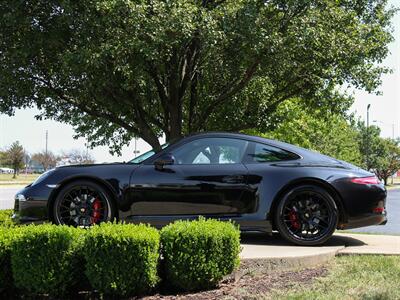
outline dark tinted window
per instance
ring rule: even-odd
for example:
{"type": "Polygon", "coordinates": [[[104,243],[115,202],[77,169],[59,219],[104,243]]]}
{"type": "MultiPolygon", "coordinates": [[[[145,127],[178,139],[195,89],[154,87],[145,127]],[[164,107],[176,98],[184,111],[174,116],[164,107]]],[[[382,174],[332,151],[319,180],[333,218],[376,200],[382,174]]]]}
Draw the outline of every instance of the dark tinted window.
{"type": "Polygon", "coordinates": [[[300,158],[298,155],[279,148],[259,143],[255,143],[254,152],[254,154],[250,154],[251,158],[250,160],[256,162],[270,162],[279,161],[294,160],[300,158]]]}

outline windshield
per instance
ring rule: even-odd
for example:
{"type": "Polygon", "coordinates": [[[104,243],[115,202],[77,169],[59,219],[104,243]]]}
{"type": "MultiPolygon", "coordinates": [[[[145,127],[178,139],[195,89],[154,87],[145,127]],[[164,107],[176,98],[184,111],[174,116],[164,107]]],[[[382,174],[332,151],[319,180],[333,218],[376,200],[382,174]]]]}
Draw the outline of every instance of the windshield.
{"type": "MultiPolygon", "coordinates": [[[[133,159],[128,163],[137,164],[138,164],[149,158],[155,154],[156,152],[156,151],[152,149],[153,150],[148,151],[133,159]]],[[[166,143],[161,146],[162,149],[166,148],[169,144],[170,143],[166,143]]]]}

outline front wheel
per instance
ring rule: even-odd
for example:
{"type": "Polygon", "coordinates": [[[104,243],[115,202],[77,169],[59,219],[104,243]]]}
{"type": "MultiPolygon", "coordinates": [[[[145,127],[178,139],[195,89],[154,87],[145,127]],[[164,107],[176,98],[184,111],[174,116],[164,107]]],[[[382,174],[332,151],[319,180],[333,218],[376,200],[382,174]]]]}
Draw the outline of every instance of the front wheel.
{"type": "Polygon", "coordinates": [[[331,195],[323,189],[319,187],[310,185],[302,185],[294,188],[287,192],[282,198],[277,208],[275,215],[275,223],[281,236],[287,240],[298,245],[307,246],[318,245],[327,241],[333,235],[338,223],[338,210],[335,202],[331,195]]]}
{"type": "Polygon", "coordinates": [[[84,180],[70,183],[63,187],[55,199],[52,211],[53,219],[54,223],[64,225],[68,225],[78,227],[87,227],[104,222],[113,220],[115,216],[115,210],[108,192],[101,186],[91,181],[82,181],[84,180]]]}

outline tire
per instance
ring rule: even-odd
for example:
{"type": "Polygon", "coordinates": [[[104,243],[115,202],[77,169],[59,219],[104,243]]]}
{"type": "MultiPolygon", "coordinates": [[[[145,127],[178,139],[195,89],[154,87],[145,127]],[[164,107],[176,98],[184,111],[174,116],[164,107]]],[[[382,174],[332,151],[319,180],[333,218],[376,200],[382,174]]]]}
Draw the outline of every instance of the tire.
{"type": "Polygon", "coordinates": [[[311,246],[323,244],[333,235],[338,223],[338,208],[332,196],[325,190],[317,186],[309,185],[302,185],[293,188],[286,193],[280,200],[275,213],[275,224],[281,236],[288,241],[295,244],[303,246],[311,246]]]}
{"type": "Polygon", "coordinates": [[[54,224],[67,225],[78,227],[89,227],[93,225],[114,220],[116,212],[111,196],[103,186],[88,180],[80,180],[69,183],[62,187],[55,199],[51,209],[51,215],[54,224]]]}

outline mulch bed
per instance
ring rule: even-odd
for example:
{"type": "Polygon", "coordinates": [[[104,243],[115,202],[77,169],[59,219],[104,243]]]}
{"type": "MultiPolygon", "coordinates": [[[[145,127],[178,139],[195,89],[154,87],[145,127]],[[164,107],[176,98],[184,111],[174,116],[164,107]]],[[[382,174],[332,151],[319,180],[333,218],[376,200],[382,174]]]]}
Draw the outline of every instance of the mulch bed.
{"type": "Polygon", "coordinates": [[[219,299],[223,298],[230,299],[256,299],[263,295],[265,296],[273,289],[285,289],[295,285],[307,285],[312,283],[315,278],[326,276],[328,272],[327,267],[323,266],[315,268],[292,271],[271,271],[267,273],[251,271],[245,271],[251,269],[251,261],[245,261],[242,264],[237,274],[243,273],[240,275],[233,276],[223,281],[217,289],[194,293],[171,295],[159,294],[148,296],[140,299],[148,300],[163,299],[167,300],[184,299],[219,299]]]}
{"type": "MultiPolygon", "coordinates": [[[[315,278],[328,275],[328,268],[325,266],[307,269],[291,271],[269,271],[262,267],[257,260],[246,260],[241,262],[239,270],[221,282],[218,288],[211,290],[194,293],[181,293],[173,294],[169,291],[163,291],[162,285],[159,293],[140,297],[133,297],[128,300],[138,299],[151,300],[161,299],[165,300],[186,299],[227,299],[231,300],[236,299],[255,299],[267,297],[269,292],[273,289],[286,289],[295,285],[308,285],[312,283],[315,278]]],[[[94,292],[82,292],[67,299],[82,300],[96,300],[101,299],[98,293],[94,292]]],[[[43,295],[30,297],[25,295],[11,295],[2,299],[26,299],[49,300],[53,298],[43,295]]],[[[119,297],[114,297],[110,298],[106,296],[102,299],[123,299],[119,297]]]]}

